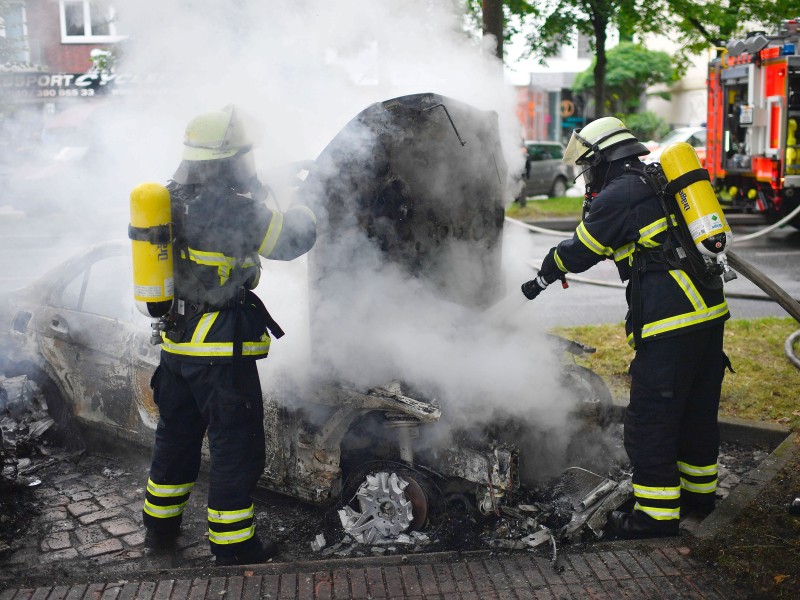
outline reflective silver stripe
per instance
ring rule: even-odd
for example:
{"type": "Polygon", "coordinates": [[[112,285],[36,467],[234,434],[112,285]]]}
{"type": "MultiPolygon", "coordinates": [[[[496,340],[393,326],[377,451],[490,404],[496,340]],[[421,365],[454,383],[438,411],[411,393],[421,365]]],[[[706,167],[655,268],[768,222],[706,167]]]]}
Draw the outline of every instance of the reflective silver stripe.
{"type": "Polygon", "coordinates": [[[260,262],[257,255],[248,256],[241,259],[222,254],[224,253],[204,251],[189,248],[189,258],[198,264],[206,266],[216,266],[220,280],[220,285],[224,285],[230,277],[230,274],[233,269],[238,267],[245,268],[260,266],[260,262]]]}
{"type": "Polygon", "coordinates": [[[254,517],[254,504],[251,504],[248,508],[239,510],[229,511],[220,511],[209,508],[208,511],[208,520],[212,522],[223,523],[230,523],[240,521],[254,517]]]}
{"type": "Polygon", "coordinates": [[[259,248],[258,252],[261,256],[268,257],[273,251],[278,241],[282,229],[284,217],[283,213],[277,212],[273,212],[269,227],[263,240],[259,248]]]}
{"type": "Polygon", "coordinates": [[[633,487],[634,495],[641,498],[656,499],[668,500],[673,499],[679,499],[680,495],[680,486],[670,487],[651,487],[634,484],[633,487]]]}
{"type": "Polygon", "coordinates": [[[688,276],[681,270],[670,270],[669,273],[682,289],[696,311],[700,311],[706,308],[706,305],[702,297],[688,276]]]}
{"type": "Polygon", "coordinates": [[[217,310],[217,312],[207,313],[202,316],[197,325],[191,339],[191,344],[203,343],[209,331],[219,314],[217,310]]]}
{"type": "Polygon", "coordinates": [[[209,538],[210,542],[221,545],[237,543],[245,541],[253,537],[255,532],[255,526],[253,525],[248,528],[241,530],[229,532],[215,532],[209,528],[209,538]]]}
{"type": "Polygon", "coordinates": [[[156,484],[149,479],[148,478],[147,491],[152,495],[158,497],[171,497],[180,496],[191,492],[191,491],[196,483],[180,484],[176,485],[156,484]]]}
{"type": "Polygon", "coordinates": [[[672,508],[674,509],[667,508],[642,506],[637,502],[634,507],[634,510],[639,510],[651,517],[657,520],[665,520],[680,519],[680,513],[679,508],[672,508]]]}
{"type": "Polygon", "coordinates": [[[192,248],[188,248],[190,260],[202,265],[210,266],[231,265],[231,259],[222,253],[197,250],[192,248]]]}
{"type": "Polygon", "coordinates": [[[583,222],[581,222],[576,229],[576,234],[578,238],[588,249],[596,254],[603,256],[613,256],[613,250],[600,244],[587,230],[583,222]]]}
{"type": "Polygon", "coordinates": [[[639,239],[635,242],[628,243],[615,250],[613,254],[614,260],[618,262],[628,257],[634,252],[637,243],[647,248],[652,248],[661,245],[652,239],[656,235],[666,230],[666,218],[663,217],[647,225],[639,230],[639,239]]]}
{"type": "Polygon", "coordinates": [[[635,248],[635,243],[630,243],[621,247],[614,251],[613,259],[616,263],[624,259],[632,254],[635,248]]]}
{"type": "Polygon", "coordinates": [[[689,491],[700,493],[710,493],[715,491],[717,487],[718,479],[715,478],[713,481],[705,483],[698,483],[690,482],[682,477],[681,479],[681,487],[689,491]]]}
{"type": "MultiPolygon", "coordinates": [[[[645,325],[642,330],[642,338],[646,337],[707,321],[720,317],[728,312],[727,302],[723,302],[722,304],[703,310],[668,318],[645,325]]],[[[632,336],[628,336],[630,341],[632,336]]]]}
{"type": "Polygon", "coordinates": [[[707,466],[698,466],[690,465],[684,462],[678,461],[677,465],[680,472],[685,474],[702,476],[707,475],[718,475],[718,464],[715,464],[707,466]]]}
{"type": "Polygon", "coordinates": [[[659,245],[651,239],[656,235],[666,230],[667,227],[666,218],[664,217],[644,227],[639,232],[640,236],[639,243],[647,247],[653,247],[659,245]]]}
{"type": "MultiPolygon", "coordinates": [[[[167,339],[162,333],[162,349],[170,353],[188,356],[233,356],[233,342],[206,343],[177,343],[167,339]]],[[[265,340],[254,342],[243,342],[242,354],[246,356],[267,355],[270,347],[271,339],[265,334],[265,340]]]]}
{"type": "Polygon", "coordinates": [[[210,266],[216,266],[220,282],[220,286],[224,285],[230,277],[230,272],[236,260],[219,252],[209,252],[197,250],[189,248],[189,256],[191,260],[201,265],[210,266]]]}
{"type": "Polygon", "coordinates": [[[143,507],[144,512],[149,515],[156,518],[172,518],[181,515],[187,502],[176,505],[166,506],[158,506],[153,504],[146,500],[143,507]]]}

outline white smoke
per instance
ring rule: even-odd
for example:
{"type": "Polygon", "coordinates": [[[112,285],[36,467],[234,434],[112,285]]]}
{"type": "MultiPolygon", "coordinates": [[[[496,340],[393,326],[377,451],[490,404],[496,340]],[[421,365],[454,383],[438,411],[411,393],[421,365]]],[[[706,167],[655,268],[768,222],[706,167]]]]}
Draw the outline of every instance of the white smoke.
{"type": "MultiPolygon", "coordinates": [[[[414,93],[433,92],[497,114],[504,157],[510,174],[521,171],[520,132],[513,89],[503,84],[501,66],[491,52],[492,44],[464,34],[462,3],[456,0],[306,0],[282,3],[260,0],[224,2],[140,0],[120,8],[116,29],[128,37],[121,45],[117,73],[133,77],[135,81],[118,80],[116,92],[90,120],[95,151],[91,163],[58,192],[59,206],[72,216],[60,225],[82,243],[109,237],[123,238],[128,224],[128,192],[142,181],[167,181],[178,166],[184,125],[192,116],[234,103],[259,119],[264,132],[255,156],[261,179],[275,188],[274,208],[286,209],[292,200],[289,186],[281,179],[291,162],[313,160],[342,127],[371,103],[414,93]]],[[[260,364],[266,385],[282,370],[301,375],[313,371],[312,353],[319,353],[342,380],[364,388],[400,378],[449,406],[452,423],[488,420],[498,408],[553,430],[564,426],[572,405],[564,399],[558,379],[558,355],[543,340],[543,326],[522,308],[512,316],[510,328],[487,322],[475,312],[437,298],[390,264],[366,240],[354,240],[362,259],[375,267],[362,273],[363,287],[371,292],[357,304],[341,305],[334,293],[320,309],[339,313],[341,329],[312,351],[310,346],[306,259],[285,264],[267,261],[258,292],[288,335],[274,344],[270,359],[260,364]]],[[[519,294],[519,284],[532,275],[514,248],[523,238],[510,235],[504,243],[509,293],[519,294]]],[[[453,260],[453,277],[471,277],[470,265],[453,260]]]]}
{"type": "MultiPolygon", "coordinates": [[[[263,123],[263,139],[255,153],[262,179],[275,185],[278,207],[285,209],[291,201],[278,177],[283,166],[292,161],[312,160],[352,118],[372,103],[413,93],[437,93],[498,114],[504,158],[511,173],[520,170],[519,133],[513,90],[503,85],[502,70],[487,44],[464,33],[461,2],[424,0],[398,1],[350,0],[342,2],[306,1],[287,3],[244,1],[231,3],[197,2],[162,3],[151,0],[130,5],[120,16],[119,27],[129,33],[120,70],[158,76],[165,94],[151,95],[146,107],[127,122],[116,121],[120,132],[131,126],[146,134],[148,151],[129,166],[127,179],[131,186],[143,179],[166,179],[176,165],[183,125],[192,115],[236,103],[263,123]]],[[[282,369],[302,374],[313,369],[310,356],[324,357],[340,378],[364,388],[400,378],[454,406],[470,407],[469,419],[488,419],[495,407],[542,420],[561,421],[569,408],[559,404],[557,356],[542,341],[541,324],[509,330],[488,326],[460,307],[438,299],[384,260],[369,242],[356,238],[359,256],[374,267],[361,272],[364,282],[343,281],[343,285],[371,290],[358,304],[342,306],[335,292],[318,309],[337,313],[339,326],[319,347],[309,348],[305,260],[283,265],[268,261],[259,293],[290,335],[274,343],[271,357],[261,365],[266,386],[282,369]]],[[[470,264],[452,264],[457,277],[470,277],[470,264]]],[[[514,290],[524,279],[514,274],[514,290]]]]}

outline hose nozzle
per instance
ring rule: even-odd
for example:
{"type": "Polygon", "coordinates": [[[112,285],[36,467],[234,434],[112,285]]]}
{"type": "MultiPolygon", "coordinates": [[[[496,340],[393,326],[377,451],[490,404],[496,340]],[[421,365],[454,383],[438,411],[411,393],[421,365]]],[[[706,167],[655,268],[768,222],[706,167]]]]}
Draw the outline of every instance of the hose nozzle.
{"type": "Polygon", "coordinates": [[[727,256],[723,253],[717,257],[718,264],[722,267],[723,271],[722,275],[723,277],[723,281],[726,282],[736,279],[738,277],[735,271],[731,269],[728,263],[727,256]]]}

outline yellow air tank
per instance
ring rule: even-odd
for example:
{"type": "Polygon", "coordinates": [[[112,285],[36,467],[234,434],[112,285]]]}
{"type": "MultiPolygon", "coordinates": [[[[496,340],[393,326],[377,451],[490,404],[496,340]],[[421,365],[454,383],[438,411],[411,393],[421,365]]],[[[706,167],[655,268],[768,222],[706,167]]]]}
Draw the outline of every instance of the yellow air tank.
{"type": "MultiPolygon", "coordinates": [[[[732,243],[732,233],[712,186],[707,179],[700,179],[689,183],[678,190],[675,196],[680,212],[686,223],[694,243],[701,254],[715,259],[724,252],[732,243]]],[[[703,169],[697,156],[690,144],[683,142],[675,142],[663,150],[660,160],[667,181],[671,182],[688,173],[703,169]]]]}
{"type": "Polygon", "coordinates": [[[132,249],[134,292],[134,300],[139,311],[146,316],[157,319],[167,314],[172,304],[174,291],[173,260],[171,238],[171,207],[169,191],[162,185],[157,183],[142,183],[133,189],[130,195],[130,217],[129,236],[132,241],[132,249]]]}

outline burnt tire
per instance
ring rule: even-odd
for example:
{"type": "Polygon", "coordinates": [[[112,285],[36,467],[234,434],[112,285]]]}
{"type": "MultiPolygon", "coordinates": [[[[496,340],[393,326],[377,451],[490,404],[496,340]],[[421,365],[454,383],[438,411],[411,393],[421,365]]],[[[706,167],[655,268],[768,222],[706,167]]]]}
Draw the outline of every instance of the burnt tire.
{"type": "Polygon", "coordinates": [[[441,522],[445,512],[445,504],[442,493],[432,477],[418,470],[401,463],[390,461],[372,461],[361,464],[350,471],[342,487],[342,491],[339,501],[339,509],[348,506],[356,510],[360,509],[357,495],[359,490],[367,481],[369,477],[374,477],[382,473],[395,474],[408,484],[403,491],[405,498],[411,503],[413,510],[413,517],[407,529],[409,531],[420,531],[438,527],[441,522]]]}
{"type": "Polygon", "coordinates": [[[589,368],[576,364],[566,363],[563,368],[561,377],[563,383],[575,396],[578,401],[576,412],[587,424],[595,424],[601,426],[606,426],[614,420],[614,413],[613,396],[603,378],[589,368]]]}

